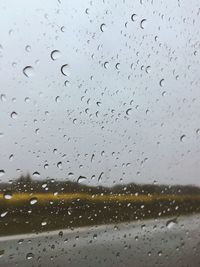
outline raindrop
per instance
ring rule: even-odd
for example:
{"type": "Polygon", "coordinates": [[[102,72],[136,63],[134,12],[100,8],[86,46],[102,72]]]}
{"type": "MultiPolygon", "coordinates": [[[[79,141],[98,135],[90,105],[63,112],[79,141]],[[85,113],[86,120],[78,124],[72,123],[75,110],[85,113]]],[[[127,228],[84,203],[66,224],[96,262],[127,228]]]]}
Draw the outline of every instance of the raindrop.
{"type": "Polygon", "coordinates": [[[100,25],[100,29],[103,33],[105,31],[106,27],[106,25],[104,23],[100,25]]]}
{"type": "Polygon", "coordinates": [[[77,180],[78,183],[80,183],[86,180],[87,178],[83,176],[79,176],[77,180]]]}
{"type": "Polygon", "coordinates": [[[57,166],[60,170],[62,167],[62,162],[61,161],[57,163],[57,166]]]}
{"type": "Polygon", "coordinates": [[[60,58],[61,54],[59,50],[53,50],[51,53],[51,58],[52,60],[56,60],[60,58]]]}
{"type": "Polygon", "coordinates": [[[130,108],[126,110],[126,115],[130,115],[131,114],[132,108],[130,108]]]}
{"type": "Polygon", "coordinates": [[[23,70],[24,75],[27,77],[33,77],[34,75],[34,71],[32,66],[26,66],[23,70]]]}
{"type": "Polygon", "coordinates": [[[100,182],[102,179],[102,177],[104,173],[102,171],[98,178],[98,182],[100,182]]]}
{"type": "Polygon", "coordinates": [[[104,64],[104,68],[107,69],[109,65],[109,62],[106,61],[104,64]]]}
{"type": "Polygon", "coordinates": [[[35,172],[31,175],[33,175],[33,177],[39,178],[40,177],[40,173],[39,172],[35,172]]]}
{"type": "Polygon", "coordinates": [[[8,211],[1,213],[1,218],[5,217],[7,215],[8,211]]]}
{"type": "Polygon", "coordinates": [[[45,222],[44,220],[41,224],[42,226],[46,226],[47,224],[46,220],[45,222]]]}
{"type": "Polygon", "coordinates": [[[1,101],[4,102],[6,101],[6,95],[5,94],[1,94],[0,97],[1,101]]]}
{"type": "Polygon", "coordinates": [[[36,197],[34,197],[30,199],[30,204],[33,205],[37,203],[38,201],[36,197]]]}
{"type": "Polygon", "coordinates": [[[44,165],[44,169],[48,169],[49,165],[47,163],[45,164],[44,165]]]}
{"type": "Polygon", "coordinates": [[[17,112],[13,111],[10,116],[12,119],[16,119],[18,115],[17,112]]]}
{"type": "Polygon", "coordinates": [[[31,51],[31,46],[29,45],[28,44],[25,48],[26,51],[29,52],[31,51]]]}
{"type": "Polygon", "coordinates": [[[67,64],[63,64],[65,65],[62,65],[61,69],[61,73],[65,76],[69,76],[70,72],[69,74],[69,65],[67,64]]]}
{"type": "Polygon", "coordinates": [[[186,137],[187,136],[183,134],[180,138],[180,141],[183,142],[185,141],[186,137]]]}
{"type": "Polygon", "coordinates": [[[14,156],[12,153],[9,157],[9,160],[12,161],[14,156]]]}
{"type": "Polygon", "coordinates": [[[159,84],[162,88],[164,85],[164,79],[161,79],[159,83],[159,84]]]}
{"type": "Polygon", "coordinates": [[[141,30],[142,29],[144,29],[146,25],[146,19],[142,19],[140,23],[141,30]]]}
{"type": "Polygon", "coordinates": [[[26,258],[28,260],[30,260],[34,258],[34,254],[32,253],[27,253],[26,258]]]}
{"type": "Polygon", "coordinates": [[[177,219],[171,219],[173,220],[168,220],[166,224],[166,226],[168,229],[172,229],[177,223],[177,219]]]}
{"type": "Polygon", "coordinates": [[[136,20],[137,15],[136,14],[132,14],[131,16],[131,20],[134,21],[136,20]]]}
{"type": "Polygon", "coordinates": [[[118,71],[120,68],[120,63],[116,63],[115,67],[118,71]]]}
{"type": "Polygon", "coordinates": [[[197,129],[196,132],[196,134],[200,135],[200,129],[197,129]]]}
{"type": "Polygon", "coordinates": [[[6,191],[3,196],[4,196],[4,199],[9,200],[12,198],[12,192],[8,191],[6,191]]]}
{"type": "Polygon", "coordinates": [[[65,26],[62,26],[61,29],[62,32],[65,32],[65,28],[66,30],[65,26]]]}
{"type": "Polygon", "coordinates": [[[145,70],[148,75],[150,72],[151,67],[149,66],[147,66],[145,70]]]}

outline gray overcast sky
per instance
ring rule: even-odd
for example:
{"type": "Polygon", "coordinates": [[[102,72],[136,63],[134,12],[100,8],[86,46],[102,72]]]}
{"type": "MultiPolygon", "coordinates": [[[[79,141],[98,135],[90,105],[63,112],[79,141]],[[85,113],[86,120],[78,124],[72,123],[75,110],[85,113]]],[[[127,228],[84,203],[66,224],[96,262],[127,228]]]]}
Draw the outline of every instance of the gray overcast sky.
{"type": "Polygon", "coordinates": [[[80,175],[88,177],[85,183],[107,185],[124,182],[180,184],[200,184],[200,100],[200,46],[199,37],[200,21],[199,0],[167,1],[105,1],[64,0],[56,1],[41,0],[27,1],[1,0],[0,5],[0,96],[0,169],[6,172],[0,178],[2,182],[17,177],[22,173],[40,173],[41,179],[46,177],[76,180],[80,175]],[[51,54],[55,49],[60,52],[54,52],[51,59],[51,54]],[[33,67],[24,70],[27,65],[33,67]]]}

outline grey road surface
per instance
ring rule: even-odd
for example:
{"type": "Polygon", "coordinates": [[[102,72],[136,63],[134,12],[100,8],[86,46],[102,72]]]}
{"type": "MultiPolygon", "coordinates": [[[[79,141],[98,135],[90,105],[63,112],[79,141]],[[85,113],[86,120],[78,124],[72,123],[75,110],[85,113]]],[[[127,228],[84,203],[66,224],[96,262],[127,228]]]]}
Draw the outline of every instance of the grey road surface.
{"type": "Polygon", "coordinates": [[[95,227],[88,227],[38,234],[23,235],[4,237],[0,237],[0,267],[7,267],[18,266],[23,267],[34,266],[59,266],[64,267],[68,266],[77,267],[101,266],[108,267],[153,267],[157,266],[172,267],[200,267],[200,215],[194,215],[192,216],[185,216],[177,218],[141,221],[124,224],[112,225],[103,225],[95,227]]]}

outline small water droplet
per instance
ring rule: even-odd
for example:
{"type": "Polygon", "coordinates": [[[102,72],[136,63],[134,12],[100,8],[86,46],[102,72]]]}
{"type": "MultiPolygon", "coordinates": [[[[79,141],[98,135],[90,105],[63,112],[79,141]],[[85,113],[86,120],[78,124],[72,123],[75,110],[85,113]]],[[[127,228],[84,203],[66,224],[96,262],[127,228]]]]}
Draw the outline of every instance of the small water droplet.
{"type": "Polygon", "coordinates": [[[69,76],[70,75],[69,66],[68,64],[63,64],[65,65],[62,65],[61,69],[61,73],[65,76],[69,76]]]}
{"type": "Polygon", "coordinates": [[[130,115],[131,114],[132,108],[130,108],[126,110],[126,115],[130,115]]]}
{"type": "Polygon", "coordinates": [[[10,116],[12,119],[16,119],[18,115],[17,112],[13,111],[10,116]]]}
{"type": "Polygon", "coordinates": [[[142,19],[140,23],[140,28],[143,29],[146,27],[146,19],[142,19]]]}
{"type": "Polygon", "coordinates": [[[186,140],[186,135],[184,134],[180,137],[180,141],[183,142],[186,140]]]}
{"type": "Polygon", "coordinates": [[[52,60],[56,60],[60,58],[61,54],[59,50],[53,50],[51,53],[51,58],[52,60]]]}
{"type": "Polygon", "coordinates": [[[106,61],[104,64],[104,68],[107,69],[109,65],[109,62],[106,61]]]}
{"type": "Polygon", "coordinates": [[[32,66],[26,66],[23,70],[24,75],[27,77],[33,77],[34,75],[34,70],[32,66]]]}
{"type": "Polygon", "coordinates": [[[3,196],[4,196],[4,199],[9,200],[12,198],[12,192],[10,191],[6,191],[3,196]]]}
{"type": "Polygon", "coordinates": [[[106,23],[105,25],[104,23],[100,25],[100,29],[103,33],[106,29],[106,23]]]}
{"type": "Polygon", "coordinates": [[[26,258],[28,260],[30,260],[34,258],[34,254],[32,253],[27,253],[26,258]]]}
{"type": "Polygon", "coordinates": [[[29,52],[31,51],[31,46],[29,45],[28,44],[25,48],[26,51],[29,52]]]}
{"type": "Polygon", "coordinates": [[[33,172],[32,176],[33,174],[33,177],[39,178],[40,177],[40,173],[38,172],[33,172]]]}
{"type": "Polygon", "coordinates": [[[5,217],[7,215],[8,211],[1,213],[1,218],[5,217]]]}
{"type": "Polygon", "coordinates": [[[62,162],[61,161],[57,163],[57,166],[60,170],[62,167],[62,162]]]}
{"type": "Polygon", "coordinates": [[[137,15],[136,14],[132,14],[131,17],[131,19],[133,22],[136,21],[136,20],[137,15]]]}
{"type": "Polygon", "coordinates": [[[38,201],[36,197],[34,197],[30,199],[30,204],[33,205],[37,203],[38,201]]]}
{"type": "Polygon", "coordinates": [[[177,223],[177,219],[176,218],[174,219],[168,220],[166,224],[166,226],[168,229],[172,229],[177,223]]]}
{"type": "Polygon", "coordinates": [[[77,180],[78,183],[80,183],[86,180],[87,178],[84,176],[79,176],[77,180]]]}
{"type": "Polygon", "coordinates": [[[161,79],[159,83],[159,84],[162,88],[164,85],[164,79],[161,79]]]}
{"type": "Polygon", "coordinates": [[[118,71],[120,68],[120,63],[116,63],[115,67],[118,71]]]}

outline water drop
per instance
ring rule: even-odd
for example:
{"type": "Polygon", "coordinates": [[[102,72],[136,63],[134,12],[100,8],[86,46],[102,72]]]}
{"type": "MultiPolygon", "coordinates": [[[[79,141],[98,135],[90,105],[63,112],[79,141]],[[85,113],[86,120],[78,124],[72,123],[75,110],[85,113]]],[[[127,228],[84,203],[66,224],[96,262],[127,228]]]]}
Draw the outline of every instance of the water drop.
{"type": "Polygon", "coordinates": [[[1,218],[5,217],[7,215],[8,211],[1,213],[1,218]]]}
{"type": "Polygon", "coordinates": [[[62,167],[62,162],[61,161],[57,163],[57,166],[60,170],[62,167]]]}
{"type": "Polygon", "coordinates": [[[105,31],[106,27],[106,25],[104,23],[100,25],[100,29],[103,33],[105,31]]]}
{"type": "Polygon", "coordinates": [[[183,134],[180,138],[180,141],[183,142],[185,141],[186,137],[187,136],[183,134]]]}
{"type": "Polygon", "coordinates": [[[146,25],[146,19],[142,19],[140,23],[141,30],[142,29],[144,29],[146,25]]]}
{"type": "Polygon", "coordinates": [[[136,14],[132,14],[131,16],[131,20],[134,22],[136,19],[137,15],[136,14]]]}
{"type": "Polygon", "coordinates": [[[120,68],[120,63],[116,63],[115,67],[118,71],[120,68]]]}
{"type": "Polygon", "coordinates": [[[130,108],[126,110],[126,115],[130,115],[131,114],[132,108],[130,108]]]}
{"type": "Polygon", "coordinates": [[[30,260],[34,258],[34,254],[32,253],[27,253],[26,258],[28,260],[30,260]]]}
{"type": "Polygon", "coordinates": [[[69,71],[69,65],[67,64],[63,64],[65,65],[62,65],[61,69],[61,73],[65,76],[69,76],[70,72],[69,71]]]}
{"type": "Polygon", "coordinates": [[[32,66],[26,66],[23,70],[24,75],[27,77],[33,77],[34,75],[34,71],[32,66]]]}
{"type": "Polygon", "coordinates": [[[26,51],[29,52],[31,51],[31,46],[29,45],[28,44],[25,48],[26,51]]]}
{"type": "Polygon", "coordinates": [[[177,219],[175,218],[176,219],[169,220],[167,221],[166,226],[168,229],[172,229],[177,223],[177,219]]]}
{"type": "Polygon", "coordinates": [[[38,201],[36,197],[34,197],[30,199],[30,204],[33,205],[37,203],[38,201]]]}
{"type": "Polygon", "coordinates": [[[109,62],[106,61],[104,64],[104,68],[107,69],[109,65],[109,62]]]}
{"type": "Polygon", "coordinates": [[[33,177],[39,178],[40,177],[40,173],[39,172],[35,172],[31,175],[33,175],[33,177]]]}
{"type": "Polygon", "coordinates": [[[12,119],[16,119],[18,115],[17,112],[13,111],[10,116],[12,119]]]}
{"type": "Polygon", "coordinates": [[[6,191],[3,196],[5,198],[3,199],[10,200],[12,197],[12,192],[8,191],[6,191]]]}
{"type": "Polygon", "coordinates": [[[164,85],[164,79],[161,79],[159,83],[159,84],[162,88],[164,85]]]}
{"type": "Polygon", "coordinates": [[[61,54],[59,50],[53,50],[51,53],[51,58],[52,60],[56,60],[60,58],[61,54]]]}
{"type": "Polygon", "coordinates": [[[87,178],[83,176],[79,176],[77,180],[78,183],[80,183],[86,180],[87,178]]]}

